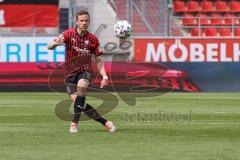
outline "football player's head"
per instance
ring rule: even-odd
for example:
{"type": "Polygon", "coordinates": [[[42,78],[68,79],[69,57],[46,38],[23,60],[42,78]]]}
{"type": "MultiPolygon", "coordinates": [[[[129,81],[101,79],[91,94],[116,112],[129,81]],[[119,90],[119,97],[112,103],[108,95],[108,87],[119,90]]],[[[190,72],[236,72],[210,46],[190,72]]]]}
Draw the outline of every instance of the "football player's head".
{"type": "Polygon", "coordinates": [[[77,28],[78,28],[83,31],[86,31],[88,28],[90,21],[90,16],[88,11],[82,10],[80,11],[76,14],[76,18],[75,22],[77,26],[77,28]]]}

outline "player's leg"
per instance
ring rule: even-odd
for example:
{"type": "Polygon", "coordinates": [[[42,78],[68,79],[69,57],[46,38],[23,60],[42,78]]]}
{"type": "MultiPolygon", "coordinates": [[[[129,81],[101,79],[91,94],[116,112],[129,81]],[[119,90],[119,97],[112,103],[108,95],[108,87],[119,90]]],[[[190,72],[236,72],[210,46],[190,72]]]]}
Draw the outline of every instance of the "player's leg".
{"type": "Polygon", "coordinates": [[[89,84],[89,81],[85,79],[80,79],[78,82],[77,86],[77,90],[73,95],[72,93],[71,98],[74,102],[74,116],[72,122],[78,123],[79,119],[80,119],[80,115],[84,108],[86,96],[85,97],[86,93],[86,90],[89,84]]]}
{"type": "MultiPolygon", "coordinates": [[[[79,121],[81,112],[83,111],[86,115],[92,119],[93,119],[98,122],[105,126],[110,132],[114,132],[115,131],[115,127],[111,121],[108,121],[101,116],[97,111],[95,108],[88,104],[86,103],[85,105],[86,95],[86,91],[89,84],[90,83],[88,79],[81,79],[78,81],[77,88],[77,92],[74,94],[77,94],[73,97],[72,95],[72,98],[76,97],[75,99],[74,108],[76,108],[76,110],[74,112],[78,114],[74,114],[74,117],[73,122],[77,123],[79,121]]],[[[85,78],[84,76],[83,78],[85,78]]]]}
{"type": "Polygon", "coordinates": [[[86,115],[92,119],[93,119],[98,122],[105,126],[105,127],[109,132],[113,132],[115,131],[115,127],[112,122],[105,119],[98,113],[96,109],[89,104],[86,103],[85,107],[83,111],[86,115]]]}
{"type": "Polygon", "coordinates": [[[77,125],[82,111],[88,116],[93,119],[97,121],[106,127],[110,132],[114,132],[115,131],[115,127],[111,121],[108,121],[101,116],[97,111],[97,110],[90,105],[88,104],[85,105],[86,96],[86,92],[87,88],[89,85],[91,78],[88,73],[82,73],[77,77],[78,81],[77,86],[77,91],[73,94],[71,94],[71,98],[74,102],[74,116],[71,124],[70,131],[71,133],[71,129],[72,127],[74,131],[77,131],[77,125]]]}
{"type": "Polygon", "coordinates": [[[79,119],[80,119],[81,113],[83,111],[85,103],[85,100],[86,90],[89,84],[89,81],[85,79],[80,79],[77,84],[76,89],[77,89],[75,93],[71,94],[70,96],[74,103],[74,113],[72,121],[70,128],[70,132],[73,133],[79,132],[77,128],[79,119]]]}

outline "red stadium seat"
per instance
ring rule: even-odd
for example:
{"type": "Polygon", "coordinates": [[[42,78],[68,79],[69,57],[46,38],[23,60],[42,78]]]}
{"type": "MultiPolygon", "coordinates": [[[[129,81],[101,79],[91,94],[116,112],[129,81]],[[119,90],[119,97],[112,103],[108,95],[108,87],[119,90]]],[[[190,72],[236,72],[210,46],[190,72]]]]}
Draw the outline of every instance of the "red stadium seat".
{"type": "Polygon", "coordinates": [[[231,12],[240,12],[240,2],[238,1],[231,1],[230,4],[230,8],[231,12]]]}
{"type": "Polygon", "coordinates": [[[187,4],[187,10],[185,11],[190,12],[198,12],[199,10],[199,5],[198,1],[188,1],[187,4]]]}
{"type": "Polygon", "coordinates": [[[231,29],[229,28],[220,28],[219,30],[220,36],[232,36],[231,29]]]}
{"type": "Polygon", "coordinates": [[[202,12],[213,12],[214,11],[213,2],[208,0],[207,0],[205,2],[204,0],[201,4],[202,10],[202,12]]]}
{"type": "Polygon", "coordinates": [[[216,28],[206,28],[205,31],[205,35],[210,37],[211,35],[211,37],[214,36],[218,36],[218,33],[216,28]]]}
{"type": "Polygon", "coordinates": [[[185,5],[184,1],[182,1],[176,0],[178,1],[174,1],[173,5],[174,11],[175,12],[185,12],[185,5]]]}
{"type": "Polygon", "coordinates": [[[219,14],[214,13],[210,15],[210,19],[211,25],[222,25],[223,24],[222,20],[222,16],[219,14]]]}
{"type": "Polygon", "coordinates": [[[203,30],[200,28],[201,29],[197,28],[192,28],[191,31],[191,36],[194,36],[192,37],[197,36],[203,36],[203,30]]]}
{"type": "Polygon", "coordinates": [[[234,23],[234,25],[238,24],[237,20],[235,16],[235,15],[228,13],[227,12],[224,16],[224,24],[227,25],[233,25],[234,23]]]}
{"type": "Polygon", "coordinates": [[[238,25],[240,25],[240,14],[237,14],[239,15],[235,17],[235,23],[238,25]]]}
{"type": "Polygon", "coordinates": [[[209,24],[208,20],[208,16],[206,14],[198,13],[196,16],[197,21],[197,25],[200,25],[198,24],[203,25],[208,25],[209,24]]]}
{"type": "Polygon", "coordinates": [[[217,0],[215,4],[216,8],[216,12],[228,12],[228,8],[227,3],[226,1],[218,0],[218,2],[217,0]]]}
{"type": "Polygon", "coordinates": [[[234,36],[239,37],[240,37],[240,28],[234,28],[234,36]]]}
{"type": "Polygon", "coordinates": [[[191,14],[184,14],[182,17],[182,21],[183,25],[195,25],[195,20],[193,15],[191,14]]]}

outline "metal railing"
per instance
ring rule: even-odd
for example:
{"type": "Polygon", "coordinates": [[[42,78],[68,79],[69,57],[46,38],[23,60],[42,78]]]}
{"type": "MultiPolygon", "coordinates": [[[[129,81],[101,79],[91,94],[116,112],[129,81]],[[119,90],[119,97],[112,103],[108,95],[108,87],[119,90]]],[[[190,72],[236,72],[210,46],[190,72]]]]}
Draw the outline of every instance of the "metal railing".
{"type": "MultiPolygon", "coordinates": [[[[220,22],[221,20],[221,24],[213,24],[212,25],[211,20],[219,20],[219,17],[193,17],[173,16],[171,16],[170,19],[170,37],[182,36],[187,37],[191,37],[191,29],[196,28],[198,29],[198,36],[207,36],[204,34],[204,30],[207,28],[215,28],[218,30],[222,28],[230,28],[231,30],[231,35],[227,37],[235,37],[235,30],[236,28],[240,28],[240,20],[238,23],[239,18],[233,17],[221,17],[220,22]],[[194,21],[194,24],[190,25],[184,25],[183,22],[184,19],[190,19],[194,21]],[[203,20],[207,20],[208,23],[207,24],[203,24],[202,21],[203,20]],[[231,23],[225,23],[225,20],[228,20],[231,19],[231,23]],[[176,31],[177,29],[178,33],[174,32],[174,30],[176,31]]],[[[214,37],[219,37],[219,31],[218,34],[214,37]]]]}
{"type": "Polygon", "coordinates": [[[161,36],[167,36],[168,34],[169,18],[169,13],[168,0],[108,0],[118,16],[119,19],[125,19],[129,21],[132,25],[133,26],[134,34],[138,36],[138,35],[161,36]]]}

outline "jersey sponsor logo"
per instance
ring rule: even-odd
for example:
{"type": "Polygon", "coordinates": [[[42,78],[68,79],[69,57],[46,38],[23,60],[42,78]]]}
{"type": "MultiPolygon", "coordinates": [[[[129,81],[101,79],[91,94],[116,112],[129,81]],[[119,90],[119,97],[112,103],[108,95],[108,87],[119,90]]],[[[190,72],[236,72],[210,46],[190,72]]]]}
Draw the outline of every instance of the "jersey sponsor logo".
{"type": "Polygon", "coordinates": [[[80,52],[84,54],[89,54],[90,52],[90,50],[84,49],[86,48],[82,49],[76,46],[74,46],[72,47],[75,51],[80,52]]]}

